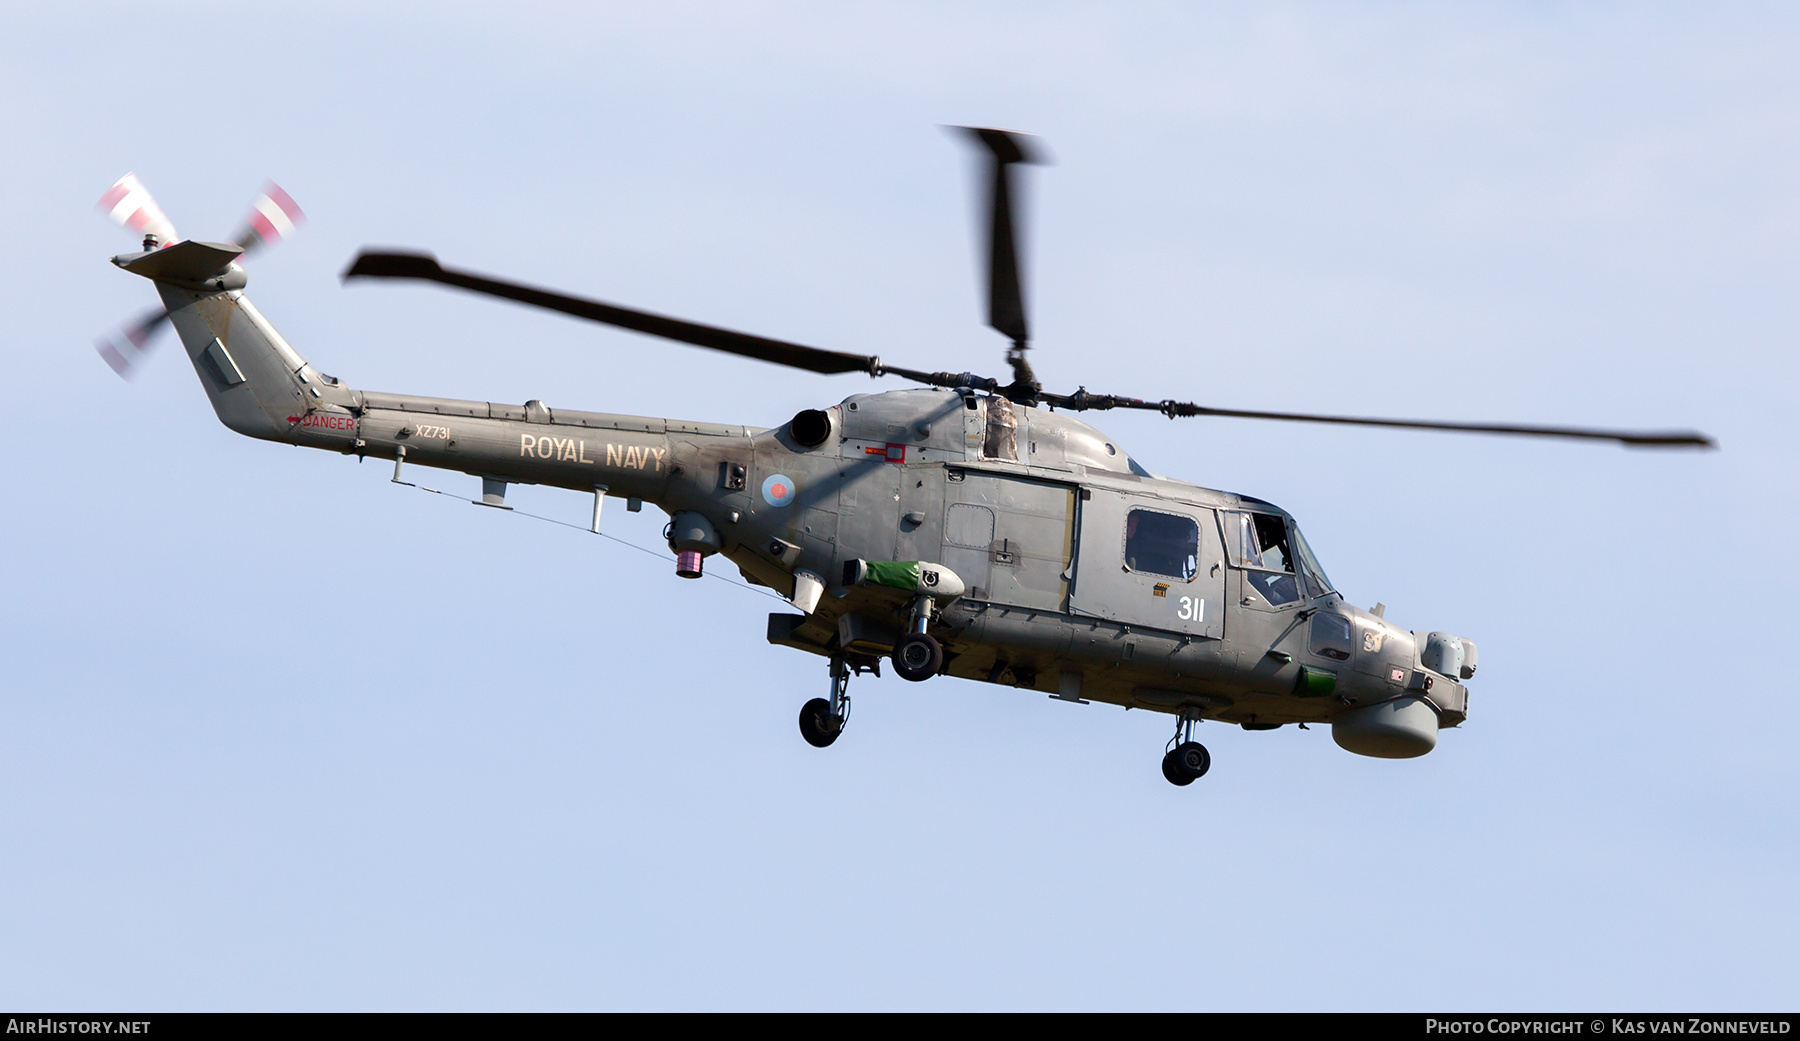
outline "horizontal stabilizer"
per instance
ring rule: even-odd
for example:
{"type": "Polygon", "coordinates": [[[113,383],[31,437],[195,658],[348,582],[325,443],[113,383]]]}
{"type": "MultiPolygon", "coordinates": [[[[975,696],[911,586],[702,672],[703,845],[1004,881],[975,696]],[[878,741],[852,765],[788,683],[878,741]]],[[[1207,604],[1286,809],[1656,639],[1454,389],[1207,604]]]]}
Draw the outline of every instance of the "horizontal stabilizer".
{"type": "Polygon", "coordinates": [[[121,268],[157,282],[196,285],[225,272],[243,252],[242,247],[226,243],[212,243],[189,240],[162,249],[113,257],[113,262],[121,268]]]}

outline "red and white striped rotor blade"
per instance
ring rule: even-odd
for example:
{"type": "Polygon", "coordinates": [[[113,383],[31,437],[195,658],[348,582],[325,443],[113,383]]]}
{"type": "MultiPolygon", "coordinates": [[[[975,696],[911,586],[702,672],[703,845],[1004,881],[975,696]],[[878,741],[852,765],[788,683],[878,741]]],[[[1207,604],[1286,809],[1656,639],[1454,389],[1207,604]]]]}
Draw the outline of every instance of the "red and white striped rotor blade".
{"type": "Polygon", "coordinates": [[[155,337],[169,318],[167,310],[159,306],[95,342],[95,350],[120,377],[129,378],[148,353],[155,337]]]}
{"type": "Polygon", "coordinates": [[[304,213],[294,201],[279,185],[269,182],[253,204],[247,219],[248,226],[235,242],[248,253],[264,245],[271,245],[291,235],[305,219],[304,213]]]}
{"type": "Polygon", "coordinates": [[[97,205],[115,222],[137,233],[155,236],[162,247],[173,244],[178,238],[176,230],[158,205],[134,174],[129,173],[122,177],[102,196],[97,205]]]}

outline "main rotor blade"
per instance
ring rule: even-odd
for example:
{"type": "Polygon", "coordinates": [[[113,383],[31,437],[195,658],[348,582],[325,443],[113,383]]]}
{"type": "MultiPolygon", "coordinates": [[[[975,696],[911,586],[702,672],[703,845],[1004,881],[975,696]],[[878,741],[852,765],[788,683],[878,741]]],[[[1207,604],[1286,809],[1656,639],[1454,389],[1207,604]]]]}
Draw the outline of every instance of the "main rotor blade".
{"type": "Polygon", "coordinates": [[[989,128],[960,127],[988,150],[992,160],[987,214],[988,324],[1013,342],[1007,358],[1014,370],[1012,394],[1026,404],[1034,403],[1038,384],[1024,355],[1029,343],[1028,321],[1023,297],[1014,211],[1011,168],[1014,164],[1040,162],[1040,158],[1027,135],[989,128]]]}
{"type": "Polygon", "coordinates": [[[359,277],[426,280],[436,282],[638,332],[824,374],[862,372],[878,375],[885,371],[878,357],[817,348],[700,324],[443,267],[432,254],[363,251],[343,274],[344,279],[359,277]]]}
{"type": "Polygon", "coordinates": [[[988,319],[990,326],[1020,345],[1029,341],[1029,335],[1021,284],[1012,200],[1012,181],[1010,168],[1013,164],[1036,162],[1026,136],[998,129],[963,127],[964,131],[986,148],[992,157],[988,203],[988,319]]]}
{"type": "Polygon", "coordinates": [[[1369,418],[1214,408],[1169,400],[1154,402],[1108,395],[1092,395],[1082,388],[1074,395],[1043,395],[1045,401],[1053,406],[1078,411],[1093,409],[1134,408],[1160,412],[1172,418],[1179,416],[1211,416],[1336,424],[1343,425],[1586,440],[1613,441],[1630,447],[1653,448],[1717,448],[1716,441],[1696,431],[1628,431],[1526,424],[1497,424],[1369,418]]]}

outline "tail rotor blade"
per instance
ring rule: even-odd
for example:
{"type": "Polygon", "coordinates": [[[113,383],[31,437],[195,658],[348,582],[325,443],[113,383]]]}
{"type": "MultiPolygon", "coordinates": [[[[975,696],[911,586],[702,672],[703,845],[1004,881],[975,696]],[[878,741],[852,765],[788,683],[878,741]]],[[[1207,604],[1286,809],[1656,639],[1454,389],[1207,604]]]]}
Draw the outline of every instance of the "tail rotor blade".
{"type": "Polygon", "coordinates": [[[161,246],[173,244],[178,238],[176,230],[158,205],[134,174],[128,173],[117,181],[98,201],[97,206],[115,222],[137,233],[155,237],[161,246]]]}
{"type": "Polygon", "coordinates": [[[234,241],[247,255],[265,246],[274,244],[291,235],[305,219],[304,213],[291,197],[278,185],[271,181],[253,203],[246,220],[246,226],[234,241]]]}

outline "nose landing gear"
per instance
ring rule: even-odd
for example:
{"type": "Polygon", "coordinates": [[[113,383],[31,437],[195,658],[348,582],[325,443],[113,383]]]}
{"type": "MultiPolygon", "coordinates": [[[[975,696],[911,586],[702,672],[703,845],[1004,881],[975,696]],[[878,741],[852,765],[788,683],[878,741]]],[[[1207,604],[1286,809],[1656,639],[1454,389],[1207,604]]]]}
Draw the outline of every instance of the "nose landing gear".
{"type": "Polygon", "coordinates": [[[1162,773],[1170,783],[1179,786],[1186,786],[1204,775],[1210,769],[1210,754],[1204,746],[1192,740],[1193,725],[1200,720],[1196,711],[1184,708],[1176,725],[1175,734],[1171,741],[1162,762],[1162,773]]]}
{"type": "Polygon", "coordinates": [[[833,656],[830,663],[831,693],[829,700],[822,698],[811,699],[803,707],[799,716],[799,728],[804,739],[812,746],[822,748],[829,746],[838,738],[849,718],[851,703],[847,690],[850,673],[848,665],[841,656],[833,656]]]}

